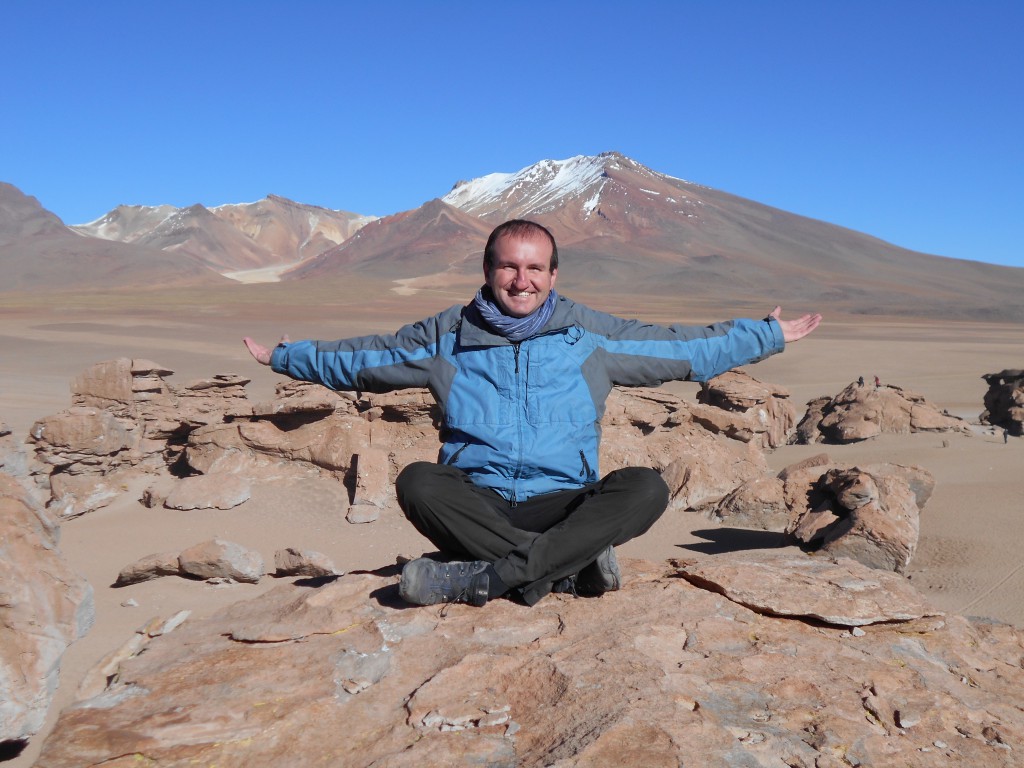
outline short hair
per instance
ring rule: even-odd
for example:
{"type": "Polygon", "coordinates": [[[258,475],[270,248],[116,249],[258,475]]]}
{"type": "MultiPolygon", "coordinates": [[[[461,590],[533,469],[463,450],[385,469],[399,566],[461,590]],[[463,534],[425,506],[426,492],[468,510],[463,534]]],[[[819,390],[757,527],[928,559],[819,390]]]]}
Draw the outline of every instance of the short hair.
{"type": "Polygon", "coordinates": [[[554,237],[548,229],[535,222],[522,219],[514,219],[505,222],[494,229],[491,233],[486,244],[483,257],[484,267],[488,269],[493,267],[496,259],[496,244],[503,237],[522,239],[541,236],[546,237],[550,243],[552,251],[549,268],[552,272],[558,268],[558,251],[554,237]]]}

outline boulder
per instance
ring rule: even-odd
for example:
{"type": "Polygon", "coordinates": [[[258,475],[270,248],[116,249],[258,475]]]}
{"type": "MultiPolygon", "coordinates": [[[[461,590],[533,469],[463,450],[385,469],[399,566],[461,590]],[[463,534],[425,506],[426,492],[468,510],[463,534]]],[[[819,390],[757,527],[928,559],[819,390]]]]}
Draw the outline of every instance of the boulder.
{"type": "Polygon", "coordinates": [[[1008,369],[997,373],[987,374],[982,377],[989,386],[983,398],[985,409],[980,418],[980,422],[1005,429],[1010,434],[1017,436],[1024,436],[1024,370],[1008,369]]]}
{"type": "Polygon", "coordinates": [[[178,553],[156,553],[144,557],[122,568],[112,586],[120,587],[152,580],[164,576],[177,575],[181,573],[178,553]]]}
{"type": "Polygon", "coordinates": [[[709,517],[717,522],[735,527],[781,532],[786,530],[791,522],[791,513],[786,501],[784,480],[768,476],[747,481],[729,493],[718,503],[708,510],[709,517]]]}
{"type": "Polygon", "coordinates": [[[0,472],[0,742],[25,742],[42,727],[59,677],[59,664],[65,649],[73,642],[87,633],[95,620],[93,592],[87,581],[68,566],[57,547],[59,528],[51,513],[39,506],[15,479],[0,472]]]}
{"type": "Polygon", "coordinates": [[[257,583],[264,573],[264,562],[261,555],[238,544],[218,539],[214,539],[188,548],[179,554],[178,561],[180,572],[185,575],[203,579],[225,579],[231,581],[250,583],[257,583]]]}
{"type": "Polygon", "coordinates": [[[732,370],[703,383],[697,397],[699,405],[691,408],[694,420],[712,431],[746,442],[754,441],[760,448],[771,449],[787,444],[796,427],[796,411],[790,400],[790,393],[784,388],[762,382],[741,370],[732,370]]]}
{"type": "Polygon", "coordinates": [[[873,568],[890,570],[899,573],[905,572],[916,550],[920,529],[919,517],[920,509],[915,495],[899,471],[889,471],[884,464],[864,468],[832,469],[821,480],[822,486],[833,493],[837,503],[844,511],[833,524],[823,531],[822,549],[832,555],[849,557],[873,568]]]}
{"type": "Polygon", "coordinates": [[[284,585],[204,619],[190,619],[104,671],[107,687],[65,709],[43,746],[38,764],[53,768],[85,768],[141,762],[151,766],[214,765],[224,768],[259,765],[724,766],[1012,765],[1024,742],[1024,712],[1016,705],[1023,682],[1021,630],[939,615],[897,577],[842,559],[749,552],[677,565],[622,560],[625,588],[594,599],[552,594],[532,608],[499,598],[486,606],[410,607],[399,601],[395,575],[350,574],[317,586],[302,582],[284,585]]]}
{"type": "Polygon", "coordinates": [[[934,489],[934,478],[922,468],[888,464],[873,464],[860,467],[834,464],[822,453],[784,469],[775,477],[763,477],[744,482],[707,512],[710,518],[725,525],[787,533],[793,542],[810,549],[822,549],[833,555],[849,557],[871,567],[902,573],[906,571],[916,550],[919,537],[919,515],[934,489]]]}
{"type": "Polygon", "coordinates": [[[278,577],[295,576],[300,576],[317,578],[338,575],[342,575],[343,571],[338,570],[331,559],[322,553],[312,550],[300,550],[293,548],[286,548],[276,551],[274,556],[275,570],[274,575],[278,577]]]}
{"type": "Polygon", "coordinates": [[[188,477],[178,480],[165,498],[163,504],[166,508],[181,510],[204,509],[230,509],[241,505],[251,497],[250,481],[236,475],[202,475],[188,477]]]}
{"type": "Polygon", "coordinates": [[[802,444],[825,443],[841,444],[869,439],[883,433],[908,434],[914,432],[956,432],[966,435],[972,434],[969,425],[962,419],[947,414],[928,402],[923,396],[895,385],[878,386],[853,382],[833,398],[823,397],[810,401],[805,415],[797,427],[794,441],[802,444]]]}

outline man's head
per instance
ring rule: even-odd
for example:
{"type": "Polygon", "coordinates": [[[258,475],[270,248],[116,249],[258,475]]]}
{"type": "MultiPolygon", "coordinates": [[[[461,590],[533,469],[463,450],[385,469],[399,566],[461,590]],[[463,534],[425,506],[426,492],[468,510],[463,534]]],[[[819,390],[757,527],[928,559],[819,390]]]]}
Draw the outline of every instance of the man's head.
{"type": "Polygon", "coordinates": [[[499,307],[506,315],[524,318],[545,303],[557,278],[558,254],[554,238],[544,226],[525,220],[511,220],[497,227],[491,234],[485,247],[483,265],[485,281],[492,291],[499,307]]]}

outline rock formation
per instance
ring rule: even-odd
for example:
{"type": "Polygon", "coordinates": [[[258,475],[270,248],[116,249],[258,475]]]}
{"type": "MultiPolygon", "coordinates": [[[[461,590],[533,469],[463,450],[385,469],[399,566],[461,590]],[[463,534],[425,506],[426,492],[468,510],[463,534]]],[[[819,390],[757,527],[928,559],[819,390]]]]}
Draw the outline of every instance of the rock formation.
{"type": "Polygon", "coordinates": [[[87,632],[95,620],[92,587],[68,566],[57,549],[59,528],[54,518],[10,475],[0,471],[0,743],[26,741],[41,728],[58,681],[60,659],[67,646],[87,632]]]}
{"type": "Polygon", "coordinates": [[[746,442],[755,442],[759,447],[770,449],[787,444],[794,431],[796,423],[796,411],[791,402],[789,392],[781,387],[764,383],[740,370],[727,372],[704,383],[697,397],[699,405],[691,408],[694,420],[712,431],[746,442]]]}
{"type": "Polygon", "coordinates": [[[670,488],[669,510],[698,510],[714,503],[745,480],[762,475],[768,469],[764,455],[754,442],[745,442],[711,432],[695,419],[690,405],[680,398],[662,391],[645,389],[614,389],[607,401],[607,409],[602,424],[601,470],[605,473],[624,466],[650,466],[659,471],[670,488]]]}
{"type": "Polygon", "coordinates": [[[823,443],[842,444],[868,439],[883,433],[908,434],[914,432],[958,432],[967,435],[971,434],[968,424],[963,420],[940,411],[921,395],[894,385],[875,386],[871,384],[859,384],[855,382],[850,384],[835,397],[821,397],[809,402],[807,412],[797,427],[795,442],[803,444],[823,443]]]}
{"type": "MultiPolygon", "coordinates": [[[[108,504],[141,475],[153,477],[143,503],[180,509],[231,508],[249,498],[249,480],[319,475],[339,480],[339,503],[352,523],[372,522],[385,509],[396,508],[392,484],[401,468],[415,460],[436,460],[439,447],[437,406],[426,389],[358,396],[300,382],[283,382],[271,402],[253,404],[245,397],[245,379],[226,373],[175,388],[165,380],[173,372],[153,361],[123,358],[96,364],[74,379],[71,408],[34,423],[29,437],[34,450],[33,479],[59,518],[75,517],[108,504]]],[[[722,378],[706,395],[733,411],[706,404],[694,407],[674,395],[652,390],[614,390],[608,401],[603,425],[602,471],[629,465],[648,465],[660,471],[672,489],[671,509],[698,509],[712,504],[745,480],[763,474],[767,467],[759,446],[777,444],[791,424],[782,390],[740,376],[722,378]]]]}
{"type": "Polygon", "coordinates": [[[1016,436],[1024,436],[1024,370],[1004,370],[999,373],[987,374],[983,376],[989,387],[984,397],[985,410],[980,417],[980,422],[1003,428],[1010,434],[1016,436]]]}
{"type": "Polygon", "coordinates": [[[42,749],[38,767],[218,765],[222,768],[281,765],[418,766],[422,765],[707,767],[734,766],[1018,766],[1024,743],[1024,714],[1017,703],[1024,680],[1024,636],[1014,628],[940,616],[901,577],[823,555],[742,552],[668,566],[624,560],[625,588],[595,599],[553,594],[531,609],[501,598],[484,607],[408,608],[397,598],[397,569],[350,575],[324,583],[296,582],[169,631],[152,621],[99,669],[83,699],[65,710],[42,749]]]}
{"type": "Polygon", "coordinates": [[[49,490],[49,507],[61,518],[75,517],[103,506],[124,491],[129,480],[141,474],[165,471],[179,460],[185,438],[197,427],[251,414],[253,409],[243,391],[248,379],[223,374],[172,389],[162,378],[172,372],[152,361],[122,358],[92,365],[72,382],[72,408],[36,422],[30,432],[36,460],[32,473],[38,486],[49,490]]]}
{"type": "Polygon", "coordinates": [[[934,479],[925,469],[891,464],[872,464],[861,467],[836,464],[822,453],[784,469],[777,476],[757,478],[740,486],[709,511],[710,517],[726,525],[787,533],[792,543],[811,549],[821,549],[835,556],[849,557],[871,567],[902,573],[907,569],[916,550],[920,528],[920,512],[934,489],[934,479]]]}

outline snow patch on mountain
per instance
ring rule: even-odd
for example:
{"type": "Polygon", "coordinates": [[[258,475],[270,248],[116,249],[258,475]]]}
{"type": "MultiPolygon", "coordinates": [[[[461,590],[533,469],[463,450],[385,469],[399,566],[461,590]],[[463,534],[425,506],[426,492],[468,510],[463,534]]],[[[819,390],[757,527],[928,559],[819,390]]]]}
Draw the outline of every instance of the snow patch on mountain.
{"type": "Polygon", "coordinates": [[[545,160],[514,173],[493,173],[470,181],[457,184],[442,200],[446,203],[474,215],[483,216],[500,209],[511,200],[517,209],[535,214],[551,211],[573,200],[580,199],[584,211],[589,214],[596,208],[602,190],[609,180],[606,175],[606,167],[617,160],[606,156],[578,156],[565,160],[545,160]]]}

